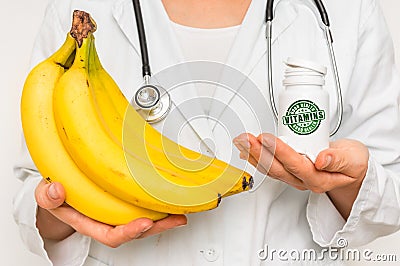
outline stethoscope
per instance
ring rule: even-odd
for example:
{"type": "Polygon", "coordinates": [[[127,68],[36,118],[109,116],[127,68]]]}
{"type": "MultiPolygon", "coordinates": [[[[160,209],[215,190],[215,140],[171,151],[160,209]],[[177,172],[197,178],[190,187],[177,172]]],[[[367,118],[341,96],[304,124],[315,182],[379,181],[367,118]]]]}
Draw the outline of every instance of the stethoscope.
{"type": "MultiPolygon", "coordinates": [[[[164,119],[171,109],[172,103],[169,93],[162,87],[158,85],[154,85],[150,83],[151,73],[148,55],[147,44],[140,4],[139,0],[132,0],[133,4],[139,39],[141,53],[142,67],[142,73],[144,81],[144,85],[137,90],[132,101],[132,105],[136,106],[136,109],[148,123],[155,123],[164,119]]],[[[323,31],[327,42],[332,69],[334,76],[337,98],[337,107],[338,117],[336,125],[329,135],[332,136],[337,132],[342,122],[343,112],[343,103],[341,90],[335,55],[333,48],[333,39],[330,29],[330,25],[327,12],[321,0],[315,0],[313,5],[306,1],[307,6],[311,8],[314,12],[318,12],[320,16],[319,24],[323,31]]],[[[267,0],[265,21],[266,25],[267,53],[267,68],[268,88],[270,99],[270,103],[276,122],[278,119],[278,113],[274,97],[274,91],[272,77],[272,38],[273,0],[267,0]]]]}

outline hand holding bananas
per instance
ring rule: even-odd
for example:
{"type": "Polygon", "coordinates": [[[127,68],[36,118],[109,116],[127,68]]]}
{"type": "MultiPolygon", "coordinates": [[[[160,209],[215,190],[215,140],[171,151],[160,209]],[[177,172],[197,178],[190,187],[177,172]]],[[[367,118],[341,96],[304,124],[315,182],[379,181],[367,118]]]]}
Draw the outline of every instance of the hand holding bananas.
{"type": "MultiPolygon", "coordinates": [[[[72,28],[61,48],[46,60],[35,67],[27,77],[23,92],[21,104],[22,124],[27,145],[33,160],[46,182],[60,182],[64,191],[59,195],[62,200],[65,191],[65,202],[81,214],[74,214],[69,218],[94,222],[94,220],[107,224],[116,225],[126,224],[142,216],[156,221],[166,217],[170,214],[181,214],[205,211],[217,207],[223,197],[239,193],[249,189],[253,183],[250,175],[215,158],[211,158],[185,148],[163,136],[144,121],[129,104],[118,87],[102,66],[96,51],[93,33],[97,26],[87,13],[75,10],[72,28]]],[[[43,183],[37,193],[38,199],[49,191],[49,185],[43,183]]],[[[63,210],[64,205],[53,210],[54,215],[60,218],[57,212],[63,210]]],[[[73,228],[79,227],[79,223],[74,223],[73,228]]],[[[160,225],[163,229],[171,226],[160,225]]]]}
{"type": "Polygon", "coordinates": [[[185,215],[170,215],[165,218],[154,222],[150,219],[146,218],[138,218],[126,224],[117,226],[111,226],[94,220],[82,214],[71,207],[64,203],[65,197],[65,191],[62,185],[58,182],[48,183],[43,180],[39,184],[35,192],[36,199],[39,206],[37,213],[37,220],[36,225],[42,237],[48,239],[59,241],[64,239],[76,231],[88,236],[110,247],[117,247],[122,244],[134,239],[147,237],[175,227],[185,225],[187,221],[185,215]]]}

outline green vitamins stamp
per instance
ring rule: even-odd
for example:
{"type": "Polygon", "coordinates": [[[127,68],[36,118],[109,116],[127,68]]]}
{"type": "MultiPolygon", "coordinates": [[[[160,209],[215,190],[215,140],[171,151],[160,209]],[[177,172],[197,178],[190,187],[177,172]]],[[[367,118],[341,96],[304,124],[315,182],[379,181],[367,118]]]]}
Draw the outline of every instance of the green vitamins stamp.
{"type": "Polygon", "coordinates": [[[288,126],[295,134],[302,135],[308,135],[313,133],[320,127],[321,121],[325,119],[325,111],[320,109],[315,103],[309,100],[298,100],[290,105],[287,111],[285,116],[283,116],[283,124],[288,126]]]}

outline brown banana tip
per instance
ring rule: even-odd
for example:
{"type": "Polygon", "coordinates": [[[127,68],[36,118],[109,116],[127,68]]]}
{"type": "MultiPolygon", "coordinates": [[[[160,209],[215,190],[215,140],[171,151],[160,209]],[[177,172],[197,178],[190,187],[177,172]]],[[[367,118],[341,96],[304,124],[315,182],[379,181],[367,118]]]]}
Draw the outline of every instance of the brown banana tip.
{"type": "Polygon", "coordinates": [[[252,176],[250,176],[248,182],[245,175],[242,180],[242,189],[244,190],[248,189],[246,188],[252,189],[254,184],[254,180],[252,176]]]}
{"type": "Polygon", "coordinates": [[[246,190],[246,189],[248,185],[248,183],[246,178],[245,175],[242,179],[242,189],[245,190],[246,190]]]}
{"type": "Polygon", "coordinates": [[[249,188],[252,189],[254,185],[254,179],[251,175],[249,179],[249,180],[248,184],[249,182],[249,188]]]}
{"type": "Polygon", "coordinates": [[[73,15],[72,22],[72,26],[70,32],[71,36],[75,39],[78,44],[79,47],[81,47],[84,38],[87,38],[88,34],[96,31],[97,27],[96,23],[90,15],[90,14],[84,11],[78,10],[74,10],[73,15]]]}

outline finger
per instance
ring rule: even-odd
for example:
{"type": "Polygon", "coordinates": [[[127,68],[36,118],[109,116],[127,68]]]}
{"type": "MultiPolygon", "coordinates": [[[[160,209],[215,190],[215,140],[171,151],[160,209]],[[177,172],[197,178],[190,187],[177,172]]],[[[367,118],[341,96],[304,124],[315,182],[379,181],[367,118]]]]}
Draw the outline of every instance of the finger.
{"type": "Polygon", "coordinates": [[[233,144],[237,147],[240,152],[240,157],[242,160],[246,160],[251,164],[259,171],[264,174],[266,174],[267,170],[263,167],[261,165],[256,158],[255,158],[249,153],[250,151],[251,145],[249,140],[252,139],[254,143],[254,141],[255,137],[251,134],[247,133],[244,133],[240,135],[233,139],[233,144]]]}
{"type": "Polygon", "coordinates": [[[280,161],[275,159],[273,152],[275,150],[274,145],[269,144],[268,149],[262,142],[263,135],[272,136],[271,134],[265,133],[257,137],[255,142],[252,142],[251,145],[250,154],[258,160],[266,170],[268,174],[271,178],[277,179],[290,185],[298,189],[304,190],[306,188],[303,182],[291,173],[286,170],[284,166],[280,161]]]}
{"type": "Polygon", "coordinates": [[[303,186],[316,193],[321,193],[332,190],[332,189],[348,185],[354,182],[354,179],[344,174],[338,173],[331,173],[318,170],[308,158],[298,153],[285,143],[271,134],[263,134],[259,136],[260,142],[270,151],[274,149],[275,153],[275,157],[281,164],[277,164],[273,163],[270,170],[270,175],[287,182],[299,186],[294,177],[301,181],[303,186]],[[287,173],[291,174],[292,177],[288,176],[287,173]]]}
{"type": "Polygon", "coordinates": [[[41,208],[48,209],[48,210],[56,208],[60,206],[64,203],[65,199],[65,191],[63,187],[60,183],[57,182],[47,183],[43,180],[41,180],[41,181],[36,188],[35,193],[35,198],[37,202],[37,203],[41,208]]]}
{"type": "Polygon", "coordinates": [[[177,227],[182,226],[187,224],[187,217],[184,215],[169,215],[169,216],[161,220],[155,222],[151,229],[145,232],[138,237],[138,238],[142,238],[161,233],[161,232],[177,227]]]}
{"type": "Polygon", "coordinates": [[[249,156],[249,159],[253,162],[252,164],[259,168],[261,164],[261,166],[264,170],[264,172],[268,172],[274,158],[273,153],[270,152],[262,146],[258,139],[254,136],[250,134],[247,134],[247,135],[241,138],[239,136],[236,140],[238,144],[242,146],[241,155],[242,157],[249,156]],[[253,159],[254,159],[258,162],[256,164],[253,159]]]}
{"type": "Polygon", "coordinates": [[[252,155],[248,154],[248,159],[247,159],[257,170],[263,174],[267,175],[268,174],[268,170],[263,167],[262,164],[257,161],[252,155]]]}
{"type": "Polygon", "coordinates": [[[351,177],[356,178],[364,177],[366,173],[368,166],[369,153],[367,148],[362,144],[356,141],[348,140],[341,140],[332,143],[331,148],[325,150],[320,153],[316,158],[315,167],[320,170],[331,172],[339,172],[351,177]]]}
{"type": "MultiPolygon", "coordinates": [[[[273,165],[268,165],[268,170],[264,168],[262,164],[257,161],[251,154],[248,153],[244,156],[246,156],[246,160],[247,160],[260,172],[266,175],[268,174],[271,178],[278,179],[292,186],[297,189],[303,191],[308,189],[305,186],[302,181],[293,176],[289,173],[284,174],[288,176],[283,177],[282,175],[278,178],[274,173],[278,172],[278,170],[276,170],[280,167],[276,165],[271,164],[273,165]],[[271,171],[271,166],[272,166],[273,169],[271,171]]],[[[281,165],[280,168],[284,171],[285,171],[281,165]]],[[[280,162],[275,162],[278,163],[280,162]]]]}
{"type": "Polygon", "coordinates": [[[274,157],[279,161],[284,169],[291,174],[299,179],[304,180],[303,178],[309,176],[313,172],[315,172],[315,168],[312,162],[306,157],[298,153],[288,145],[278,138],[277,138],[271,134],[262,134],[257,138],[263,146],[270,151],[274,153],[274,157]]]}
{"type": "Polygon", "coordinates": [[[279,161],[274,160],[273,154],[268,150],[260,143],[259,139],[250,134],[243,134],[234,139],[234,144],[239,148],[240,152],[241,159],[247,160],[260,172],[264,174],[268,174],[272,178],[280,180],[290,185],[299,190],[305,190],[307,189],[302,181],[297,178],[285,170],[279,161]]]}
{"type": "Polygon", "coordinates": [[[286,170],[282,164],[277,160],[274,160],[269,170],[268,175],[272,178],[279,180],[298,189],[299,189],[303,190],[307,188],[303,181],[292,174],[286,170]]]}
{"type": "Polygon", "coordinates": [[[241,151],[240,154],[240,158],[244,160],[246,160],[252,165],[260,172],[264,174],[267,174],[268,172],[262,165],[259,161],[254,158],[249,152],[245,151],[241,151]]]}
{"type": "Polygon", "coordinates": [[[244,150],[249,150],[250,146],[250,139],[256,139],[254,138],[256,137],[249,133],[243,133],[233,139],[233,143],[234,143],[236,147],[238,147],[239,150],[246,149],[244,150]]]}
{"type": "Polygon", "coordinates": [[[90,237],[110,247],[116,248],[122,244],[137,238],[141,236],[145,232],[151,228],[154,224],[152,220],[147,218],[139,218],[125,225],[113,226],[98,222],[80,213],[71,207],[67,206],[62,206],[51,211],[52,214],[65,223],[68,224],[78,232],[82,234],[90,237]]]}
{"type": "Polygon", "coordinates": [[[242,160],[246,160],[251,164],[260,172],[266,175],[268,171],[268,167],[264,167],[263,164],[268,160],[264,160],[260,155],[262,153],[261,150],[261,146],[258,142],[254,136],[245,134],[243,134],[235,138],[233,142],[235,146],[239,149],[240,153],[240,157],[242,160]],[[257,159],[253,156],[250,152],[256,153],[257,159]],[[250,144],[249,139],[250,138],[252,138],[253,145],[250,144]]]}

